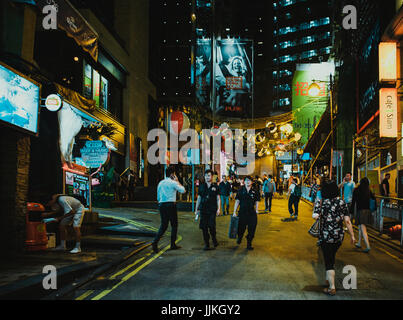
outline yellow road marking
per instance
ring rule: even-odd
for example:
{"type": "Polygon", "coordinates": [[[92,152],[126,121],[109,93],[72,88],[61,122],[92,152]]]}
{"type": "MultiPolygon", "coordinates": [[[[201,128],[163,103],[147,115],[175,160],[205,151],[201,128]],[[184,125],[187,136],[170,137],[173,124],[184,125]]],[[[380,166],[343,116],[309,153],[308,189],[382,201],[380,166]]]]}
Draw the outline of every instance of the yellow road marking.
{"type": "Polygon", "coordinates": [[[111,289],[105,290],[90,300],[100,300],[118,287],[125,282],[131,278],[148,265],[160,256],[165,252],[167,251],[170,246],[169,244],[168,246],[155,255],[155,256],[148,260],[140,266],[133,271],[127,275],[118,283],[111,289]]]}
{"type": "Polygon", "coordinates": [[[134,263],[119,271],[110,277],[110,279],[114,279],[118,276],[122,274],[133,267],[134,266],[146,258],[144,257],[142,258],[141,258],[134,262],[134,263]]]}
{"type": "Polygon", "coordinates": [[[74,300],[84,300],[94,292],[94,290],[90,290],[84,293],[84,294],[74,300]]]}
{"type": "Polygon", "coordinates": [[[388,251],[378,247],[377,249],[378,249],[385,253],[391,257],[395,259],[401,263],[403,263],[403,260],[392,254],[388,252],[388,251]]]}

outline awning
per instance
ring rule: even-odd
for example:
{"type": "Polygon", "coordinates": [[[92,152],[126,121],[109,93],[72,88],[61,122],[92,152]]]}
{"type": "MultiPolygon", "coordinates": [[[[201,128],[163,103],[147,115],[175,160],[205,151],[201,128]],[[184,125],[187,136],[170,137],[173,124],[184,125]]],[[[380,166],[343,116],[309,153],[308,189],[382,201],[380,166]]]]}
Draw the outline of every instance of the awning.
{"type": "Polygon", "coordinates": [[[59,94],[75,106],[77,106],[85,110],[86,111],[91,112],[95,110],[96,106],[96,102],[93,100],[88,99],[82,96],[78,93],[72,90],[60,85],[56,83],[55,82],[55,86],[59,94]]]}
{"type": "MultiPolygon", "coordinates": [[[[69,1],[65,0],[57,0],[57,23],[58,27],[66,32],[68,36],[74,39],[78,45],[82,47],[84,51],[88,52],[95,61],[99,60],[98,59],[98,35],[94,29],[90,25],[83,17],[79,12],[79,11],[72,6],[69,1]]],[[[44,7],[48,5],[49,0],[36,0],[37,4],[40,8],[42,13],[44,7]]]]}

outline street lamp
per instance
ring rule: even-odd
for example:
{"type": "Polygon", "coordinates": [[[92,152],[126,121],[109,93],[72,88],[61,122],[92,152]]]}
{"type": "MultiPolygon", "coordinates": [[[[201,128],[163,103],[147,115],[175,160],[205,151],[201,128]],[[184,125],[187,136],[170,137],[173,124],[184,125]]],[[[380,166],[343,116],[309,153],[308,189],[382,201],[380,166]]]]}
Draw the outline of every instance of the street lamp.
{"type": "MultiPolygon", "coordinates": [[[[333,116],[333,78],[331,74],[330,75],[330,88],[329,92],[330,96],[330,110],[331,116],[330,114],[331,120],[331,146],[330,165],[330,174],[329,172],[330,179],[332,179],[333,159],[334,147],[333,116]]],[[[308,90],[308,94],[313,97],[318,97],[321,90],[319,85],[315,82],[327,82],[329,81],[313,80],[313,83],[309,86],[308,90]]]]}

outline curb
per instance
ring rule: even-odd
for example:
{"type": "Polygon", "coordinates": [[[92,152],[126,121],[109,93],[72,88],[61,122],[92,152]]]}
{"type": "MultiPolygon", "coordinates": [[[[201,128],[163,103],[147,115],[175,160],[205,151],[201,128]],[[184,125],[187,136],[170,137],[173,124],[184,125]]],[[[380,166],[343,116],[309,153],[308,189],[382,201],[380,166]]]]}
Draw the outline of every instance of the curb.
{"type": "MultiPolygon", "coordinates": [[[[369,228],[367,228],[368,234],[369,237],[379,242],[388,247],[397,251],[402,254],[403,254],[403,249],[402,247],[391,242],[383,238],[376,234],[378,232],[371,227],[369,228]]],[[[309,205],[313,206],[312,202],[309,201],[303,198],[300,199],[309,205]]],[[[353,226],[354,230],[358,232],[358,228],[354,225],[353,226]]]]}

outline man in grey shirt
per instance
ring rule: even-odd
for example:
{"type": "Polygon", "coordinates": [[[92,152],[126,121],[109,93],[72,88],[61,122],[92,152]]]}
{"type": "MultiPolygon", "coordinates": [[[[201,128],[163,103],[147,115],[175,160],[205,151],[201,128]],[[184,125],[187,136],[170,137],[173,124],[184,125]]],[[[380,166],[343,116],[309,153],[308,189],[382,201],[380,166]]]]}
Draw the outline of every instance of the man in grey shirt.
{"type": "Polygon", "coordinates": [[[155,253],[159,251],[158,247],[158,243],[161,238],[166,231],[170,222],[172,228],[171,233],[171,250],[176,250],[182,248],[176,245],[177,234],[178,226],[178,222],[176,202],[177,191],[183,195],[186,191],[184,187],[180,184],[176,175],[174,167],[168,167],[166,170],[166,178],[159,183],[157,190],[157,196],[161,218],[161,224],[158,232],[153,242],[152,247],[155,253]]]}

